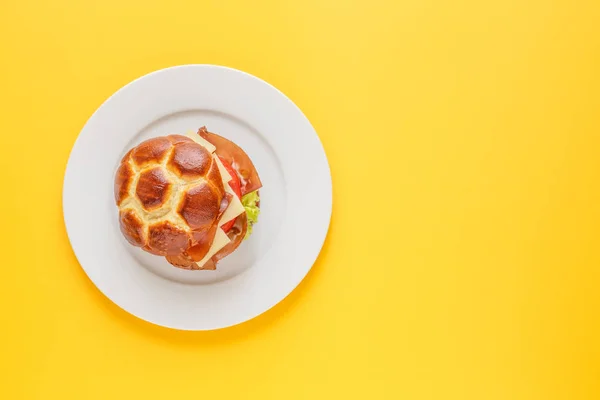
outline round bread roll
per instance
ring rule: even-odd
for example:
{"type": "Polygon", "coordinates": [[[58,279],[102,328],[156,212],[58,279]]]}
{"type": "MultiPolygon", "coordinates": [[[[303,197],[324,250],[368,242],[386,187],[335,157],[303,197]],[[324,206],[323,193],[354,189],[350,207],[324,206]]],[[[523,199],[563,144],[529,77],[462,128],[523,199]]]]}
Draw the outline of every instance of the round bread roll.
{"type": "Polygon", "coordinates": [[[207,149],[187,137],[178,135],[150,139],[140,144],[129,151],[122,160],[116,174],[114,188],[115,200],[119,210],[120,229],[129,243],[153,254],[163,256],[175,256],[185,253],[193,246],[193,260],[201,260],[209,250],[213,241],[220,217],[229,204],[229,198],[226,194],[217,164],[207,149]]]}

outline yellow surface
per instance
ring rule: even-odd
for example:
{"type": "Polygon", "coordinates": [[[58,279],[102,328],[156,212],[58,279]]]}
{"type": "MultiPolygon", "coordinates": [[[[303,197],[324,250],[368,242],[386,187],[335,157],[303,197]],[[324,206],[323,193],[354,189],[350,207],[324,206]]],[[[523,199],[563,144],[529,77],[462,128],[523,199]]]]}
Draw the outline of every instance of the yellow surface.
{"type": "Polygon", "coordinates": [[[596,0],[466,1],[417,0],[224,2],[5,0],[0,1],[0,133],[2,137],[2,245],[0,398],[5,399],[368,399],[600,399],[600,69],[600,5],[596,0]],[[330,233],[319,260],[299,289],[274,309],[249,323],[219,332],[193,333],[171,331],[134,319],[104,298],[82,272],[69,246],[62,221],[61,198],[63,173],[71,146],[88,117],[113,92],[131,80],[153,70],[182,63],[215,63],[242,69],[267,80],[291,97],[308,116],[322,139],[331,164],[334,187],[334,209],[330,233]],[[378,210],[391,201],[396,211],[383,222],[377,218],[378,210]]]}

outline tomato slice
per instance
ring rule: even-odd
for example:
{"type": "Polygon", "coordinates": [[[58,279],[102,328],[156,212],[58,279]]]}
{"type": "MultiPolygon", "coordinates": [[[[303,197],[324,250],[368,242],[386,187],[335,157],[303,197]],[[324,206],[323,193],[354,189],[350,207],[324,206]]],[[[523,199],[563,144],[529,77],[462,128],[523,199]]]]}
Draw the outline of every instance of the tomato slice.
{"type": "MultiPolygon", "coordinates": [[[[237,174],[231,165],[226,161],[223,158],[219,157],[223,165],[228,172],[232,179],[228,182],[230,186],[239,199],[241,199],[241,183],[239,178],[237,174]]],[[[226,234],[234,225],[235,221],[237,217],[222,225],[221,228],[226,234]]]]}
{"type": "Polygon", "coordinates": [[[238,175],[231,165],[227,161],[220,157],[219,158],[223,165],[228,172],[232,179],[228,182],[232,189],[241,200],[241,183],[238,175]]]}

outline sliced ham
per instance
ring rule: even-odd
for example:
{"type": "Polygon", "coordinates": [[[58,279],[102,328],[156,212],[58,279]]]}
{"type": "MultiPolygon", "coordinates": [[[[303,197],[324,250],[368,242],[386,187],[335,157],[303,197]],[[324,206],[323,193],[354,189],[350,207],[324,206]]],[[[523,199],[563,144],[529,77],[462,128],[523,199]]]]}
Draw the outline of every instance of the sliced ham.
{"type": "Polygon", "coordinates": [[[214,255],[212,259],[215,263],[227,256],[237,249],[246,235],[247,227],[247,214],[244,212],[237,217],[235,221],[234,226],[229,230],[227,234],[230,240],[230,242],[214,255]]]}
{"type": "Polygon", "coordinates": [[[181,254],[176,256],[167,256],[166,258],[168,262],[177,267],[182,269],[191,270],[216,270],[216,264],[213,259],[209,259],[201,268],[189,257],[184,254],[181,254]]]}
{"type": "Polygon", "coordinates": [[[216,154],[225,160],[237,171],[241,181],[241,192],[242,196],[263,187],[255,167],[249,157],[238,145],[227,139],[214,133],[209,132],[205,126],[199,129],[198,134],[216,147],[216,154]]]}

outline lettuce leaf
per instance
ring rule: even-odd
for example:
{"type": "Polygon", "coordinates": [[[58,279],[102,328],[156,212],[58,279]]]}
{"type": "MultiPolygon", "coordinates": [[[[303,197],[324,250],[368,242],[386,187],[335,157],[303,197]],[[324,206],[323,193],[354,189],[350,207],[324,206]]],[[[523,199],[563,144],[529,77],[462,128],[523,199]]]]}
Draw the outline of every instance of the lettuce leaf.
{"type": "Polygon", "coordinates": [[[254,191],[246,194],[241,199],[242,205],[244,206],[247,216],[248,222],[247,231],[244,240],[245,240],[251,235],[253,226],[258,220],[258,215],[260,214],[260,210],[257,204],[260,200],[259,196],[258,191],[254,191]]]}

